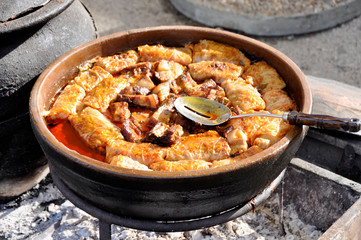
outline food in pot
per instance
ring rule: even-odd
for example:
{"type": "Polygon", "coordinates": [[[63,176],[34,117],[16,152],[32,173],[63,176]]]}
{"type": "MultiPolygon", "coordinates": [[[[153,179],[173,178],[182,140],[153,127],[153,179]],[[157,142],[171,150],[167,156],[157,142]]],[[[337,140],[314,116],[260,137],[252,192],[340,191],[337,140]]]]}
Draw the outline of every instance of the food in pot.
{"type": "Polygon", "coordinates": [[[174,101],[181,96],[195,96],[207,98],[227,105],[235,115],[246,113],[260,112],[281,114],[286,111],[297,110],[295,103],[289,96],[285,90],[286,85],[275,69],[264,61],[251,60],[237,48],[209,40],[201,40],[200,42],[177,47],[159,45],[146,45],[110,56],[97,57],[88,61],[78,68],[79,72],[58,94],[49,110],[44,114],[50,130],[61,143],[80,153],[119,167],[142,170],[167,171],[183,171],[212,168],[229,164],[259,153],[281,139],[291,129],[290,125],[277,118],[253,117],[233,119],[219,126],[204,126],[187,119],[175,110],[174,101]]]}

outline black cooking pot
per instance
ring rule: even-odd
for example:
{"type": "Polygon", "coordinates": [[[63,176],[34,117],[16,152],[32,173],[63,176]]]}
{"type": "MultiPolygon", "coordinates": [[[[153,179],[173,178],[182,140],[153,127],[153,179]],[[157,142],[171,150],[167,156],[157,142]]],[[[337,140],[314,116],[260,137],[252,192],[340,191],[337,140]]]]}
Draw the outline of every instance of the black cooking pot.
{"type": "Polygon", "coordinates": [[[34,82],[45,68],[58,57],[67,51],[81,44],[96,38],[96,30],[91,17],[86,9],[79,1],[69,0],[58,1],[54,0],[43,0],[25,1],[1,0],[0,6],[0,99],[0,200],[15,197],[35,185],[39,180],[39,175],[34,179],[29,178],[28,174],[38,173],[39,168],[47,170],[42,166],[46,165],[46,160],[35,138],[30,126],[28,101],[34,82]],[[15,185],[27,185],[26,189],[15,185]],[[20,179],[26,177],[26,183],[20,179]],[[28,183],[34,181],[33,185],[28,183]],[[11,192],[8,185],[11,185],[11,192]]]}
{"type": "Polygon", "coordinates": [[[90,42],[72,50],[53,62],[41,75],[34,86],[30,99],[31,121],[36,136],[45,154],[48,159],[51,173],[57,175],[62,180],[64,184],[82,198],[107,211],[125,216],[142,219],[169,220],[180,220],[204,217],[224,211],[247,201],[259,193],[275,179],[288,164],[299,147],[306,132],[307,127],[294,127],[278,142],[262,152],[238,162],[221,167],[203,170],[174,172],[143,171],[139,170],[126,169],[111,165],[89,158],[67,148],[54,137],[47,128],[42,113],[48,109],[53,97],[74,75],[77,66],[85,61],[97,56],[104,56],[131,49],[144,44],[164,44],[170,46],[181,46],[187,43],[196,42],[202,39],[207,39],[231,45],[253,56],[263,59],[276,68],[287,84],[289,92],[300,108],[300,112],[311,113],[311,95],[306,77],[290,59],[275,49],[261,42],[236,34],[225,31],[206,28],[179,26],[164,27],[148,28],[117,33],[90,42]]]}

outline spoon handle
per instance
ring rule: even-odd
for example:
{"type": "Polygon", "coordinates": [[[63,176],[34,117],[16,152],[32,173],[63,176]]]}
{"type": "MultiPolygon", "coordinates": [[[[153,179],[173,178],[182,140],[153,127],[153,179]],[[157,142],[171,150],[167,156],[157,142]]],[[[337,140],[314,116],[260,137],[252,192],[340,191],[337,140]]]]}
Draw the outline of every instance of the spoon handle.
{"type": "Polygon", "coordinates": [[[339,118],[327,115],[323,115],[307,114],[293,111],[287,114],[287,122],[294,125],[303,125],[314,126],[321,129],[336,130],[342,130],[352,132],[356,132],[360,131],[361,127],[361,121],[356,118],[339,118]]]}

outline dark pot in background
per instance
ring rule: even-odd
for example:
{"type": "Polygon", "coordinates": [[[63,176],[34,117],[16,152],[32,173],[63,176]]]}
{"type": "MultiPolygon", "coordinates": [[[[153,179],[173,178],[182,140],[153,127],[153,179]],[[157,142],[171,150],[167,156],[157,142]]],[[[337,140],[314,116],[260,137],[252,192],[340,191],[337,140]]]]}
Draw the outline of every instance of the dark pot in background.
{"type": "Polygon", "coordinates": [[[0,6],[0,102],[0,200],[4,201],[15,197],[31,188],[47,175],[48,171],[46,160],[32,132],[29,117],[29,98],[31,89],[35,81],[42,71],[52,62],[64,53],[81,44],[94,39],[97,37],[95,25],[91,16],[79,0],[50,1],[44,0],[24,1],[2,0],[0,6]]]}

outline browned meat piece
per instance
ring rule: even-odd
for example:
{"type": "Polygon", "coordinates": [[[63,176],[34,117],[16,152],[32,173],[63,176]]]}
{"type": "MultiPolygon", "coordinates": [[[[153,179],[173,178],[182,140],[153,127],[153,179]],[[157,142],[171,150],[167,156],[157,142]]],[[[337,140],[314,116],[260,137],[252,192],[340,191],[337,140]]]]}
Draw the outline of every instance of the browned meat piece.
{"type": "Polygon", "coordinates": [[[171,81],[170,84],[170,88],[171,92],[176,93],[174,94],[179,94],[183,91],[187,90],[197,85],[197,82],[193,80],[189,72],[186,72],[178,77],[175,81],[171,81]]]}
{"type": "Polygon", "coordinates": [[[226,99],[224,89],[219,86],[216,83],[216,82],[211,79],[206,80],[202,83],[198,85],[196,81],[194,81],[189,73],[188,73],[181,75],[177,80],[178,86],[180,86],[185,94],[192,96],[204,97],[221,103],[226,105],[229,101],[230,100],[226,99]]]}
{"type": "Polygon", "coordinates": [[[217,160],[226,158],[230,156],[230,148],[226,140],[222,137],[215,131],[209,131],[204,133],[198,134],[194,134],[181,138],[178,143],[177,143],[167,150],[166,160],[170,161],[187,160],[206,160],[210,161],[213,160],[217,160]]]}
{"type": "Polygon", "coordinates": [[[76,115],[69,116],[69,120],[71,124],[76,131],[83,140],[87,143],[89,147],[103,151],[105,147],[109,141],[119,139],[123,139],[120,129],[117,127],[101,113],[97,110],[90,107],[86,107],[86,108],[76,115]]]}
{"type": "Polygon", "coordinates": [[[145,165],[128,157],[120,155],[116,155],[106,160],[109,164],[124,168],[140,170],[145,170],[150,171],[150,169],[145,165]]]}
{"type": "Polygon", "coordinates": [[[142,62],[132,65],[129,66],[123,69],[120,73],[121,74],[130,76],[143,75],[152,75],[151,71],[152,72],[154,71],[155,63],[151,62],[142,62]]]}
{"type": "Polygon", "coordinates": [[[250,64],[250,60],[238,49],[228,45],[216,42],[209,40],[202,40],[197,44],[192,45],[193,55],[193,63],[204,61],[208,61],[212,60],[224,62],[230,62],[238,65],[247,66],[250,64]]]}
{"type": "Polygon", "coordinates": [[[284,91],[279,89],[274,89],[266,92],[263,96],[263,100],[265,101],[266,105],[266,110],[269,111],[277,110],[284,111],[288,111],[297,110],[295,102],[288,96],[287,92],[284,91]]]}
{"type": "Polygon", "coordinates": [[[265,103],[260,94],[252,85],[248,84],[241,80],[228,80],[223,82],[221,86],[222,86],[225,91],[228,98],[232,103],[234,107],[238,108],[243,111],[256,110],[261,110],[265,108],[265,103]]]}
{"type": "Polygon", "coordinates": [[[181,125],[176,124],[172,124],[164,134],[159,140],[161,142],[166,146],[170,146],[178,142],[180,138],[183,134],[183,129],[181,125]]]}
{"type": "Polygon", "coordinates": [[[185,135],[187,135],[192,132],[193,127],[196,125],[194,122],[182,116],[181,114],[176,111],[175,111],[171,113],[170,122],[172,124],[177,124],[181,126],[182,126],[183,130],[185,133],[185,135]]]}
{"type": "Polygon", "coordinates": [[[170,94],[170,83],[168,82],[164,82],[159,84],[153,89],[152,93],[157,95],[159,99],[161,103],[162,102],[166,99],[167,99],[170,94]]]}
{"type": "Polygon", "coordinates": [[[148,167],[151,169],[157,171],[183,171],[196,170],[207,169],[210,167],[211,163],[203,160],[182,160],[178,161],[161,161],[153,163],[148,167]]]}
{"type": "Polygon", "coordinates": [[[142,87],[140,87],[135,85],[133,86],[128,86],[120,92],[122,93],[120,94],[129,95],[147,95],[151,92],[148,88],[142,87]]]}
{"type": "Polygon", "coordinates": [[[137,63],[139,58],[139,56],[137,52],[133,50],[129,50],[129,51],[115,55],[104,57],[97,57],[95,65],[99,66],[103,68],[112,74],[115,74],[127,67],[137,63]]]}
{"type": "Polygon", "coordinates": [[[168,123],[170,120],[171,114],[174,110],[174,102],[176,99],[176,98],[172,96],[170,97],[164,101],[162,103],[159,107],[153,114],[150,118],[150,119],[149,123],[151,127],[153,127],[159,122],[168,123]]]}
{"type": "Polygon", "coordinates": [[[131,115],[131,119],[132,123],[134,123],[136,127],[142,131],[142,132],[146,132],[150,130],[151,128],[149,123],[150,119],[151,113],[147,112],[132,112],[131,115]]]}
{"type": "Polygon", "coordinates": [[[165,123],[159,122],[148,132],[144,140],[146,142],[150,142],[155,143],[161,146],[170,146],[175,144],[180,138],[183,134],[183,129],[180,125],[176,124],[169,126],[165,123]]]}
{"type": "Polygon", "coordinates": [[[121,122],[121,123],[125,121],[125,119],[129,119],[131,115],[131,113],[128,107],[128,103],[126,102],[113,102],[115,103],[110,104],[109,108],[112,115],[112,117],[113,121],[117,122],[121,122]]]}
{"type": "Polygon", "coordinates": [[[155,143],[157,142],[153,142],[163,136],[166,131],[167,131],[169,127],[167,124],[160,122],[158,122],[155,126],[146,133],[146,136],[144,140],[146,142],[150,142],[155,143]]]}
{"type": "Polygon", "coordinates": [[[127,79],[121,76],[120,77],[114,78],[106,78],[101,82],[91,91],[88,94],[85,98],[83,102],[85,105],[90,106],[103,112],[108,108],[109,104],[117,98],[118,93],[128,85],[127,79]]]}
{"type": "Polygon", "coordinates": [[[98,66],[94,66],[92,69],[85,71],[81,71],[74,79],[75,82],[80,86],[87,92],[91,91],[95,86],[105,78],[108,78],[113,76],[108,72],[102,68],[98,66]]]}
{"type": "Polygon", "coordinates": [[[130,86],[135,86],[139,88],[145,88],[149,90],[150,92],[155,86],[155,85],[151,79],[153,75],[152,73],[153,69],[153,64],[149,62],[143,62],[124,69],[121,73],[123,75],[128,78],[128,83],[129,81],[130,86]]]}
{"type": "Polygon", "coordinates": [[[171,111],[170,114],[169,124],[176,124],[181,125],[185,134],[183,135],[196,134],[203,133],[208,131],[211,130],[215,130],[216,128],[217,127],[212,127],[200,124],[189,119],[183,116],[177,111],[174,108],[174,111],[171,111]]]}
{"type": "Polygon", "coordinates": [[[121,127],[121,131],[125,139],[126,140],[130,142],[139,142],[143,140],[142,133],[136,125],[128,118],[129,119],[125,119],[121,127]]]}
{"type": "Polygon", "coordinates": [[[229,99],[225,96],[225,93],[223,88],[220,87],[216,89],[211,89],[207,97],[208,99],[216,101],[220,103],[229,107],[229,106],[231,103],[229,99]]]}
{"type": "Polygon", "coordinates": [[[236,79],[240,77],[243,71],[243,67],[230,63],[226,62],[210,61],[201,61],[203,62],[193,63],[188,65],[191,76],[196,80],[203,80],[211,78],[215,80],[218,83],[216,84],[220,84],[224,81],[230,79],[236,79]]]}
{"type": "Polygon", "coordinates": [[[172,93],[178,94],[180,93],[182,89],[181,88],[177,83],[177,81],[171,81],[170,84],[170,88],[172,93]]]}
{"type": "Polygon", "coordinates": [[[184,91],[186,93],[192,89],[197,86],[197,82],[192,78],[189,72],[186,73],[182,75],[176,80],[177,84],[180,88],[179,92],[182,91],[184,91]]]}
{"type": "Polygon", "coordinates": [[[260,61],[248,67],[242,76],[246,79],[246,76],[252,76],[253,78],[254,84],[257,88],[263,92],[266,92],[272,89],[282,89],[287,86],[286,85],[276,70],[265,62],[264,61],[260,61]]]}
{"type": "Polygon", "coordinates": [[[78,84],[73,84],[71,85],[67,85],[62,91],[50,110],[46,115],[45,117],[47,122],[51,124],[56,124],[61,122],[67,120],[68,116],[72,114],[76,114],[77,110],[86,94],[83,88],[77,85],[78,84]]]}
{"type": "Polygon", "coordinates": [[[242,119],[231,119],[227,124],[228,130],[225,134],[227,141],[231,148],[231,154],[234,154],[241,153],[247,150],[248,146],[247,142],[248,138],[246,134],[243,129],[244,127],[243,122],[242,124],[242,119]]]}
{"type": "Polygon", "coordinates": [[[133,143],[122,140],[113,141],[109,142],[106,148],[106,159],[110,159],[115,156],[119,155],[126,156],[143,164],[148,166],[152,163],[163,160],[166,154],[166,148],[158,146],[158,145],[150,143],[133,143]]]}
{"type": "Polygon", "coordinates": [[[188,95],[190,96],[205,97],[205,98],[208,96],[210,91],[218,86],[212,79],[210,79],[203,82],[204,83],[194,85],[190,88],[188,84],[188,86],[184,88],[184,92],[188,95]]]}
{"type": "Polygon", "coordinates": [[[129,82],[135,81],[132,84],[132,86],[136,86],[141,88],[145,88],[151,91],[155,88],[156,85],[154,83],[148,75],[144,76],[140,75],[139,76],[133,77],[129,82]]]}
{"type": "Polygon", "coordinates": [[[122,95],[122,94],[118,96],[118,101],[124,101],[138,106],[150,108],[154,109],[158,108],[159,104],[159,100],[157,95],[155,94],[151,94],[146,96],[142,95],[122,95]]]}
{"type": "Polygon", "coordinates": [[[138,51],[140,55],[140,61],[145,62],[149,61],[152,62],[163,60],[173,61],[179,63],[183,65],[187,65],[191,63],[192,61],[192,51],[188,48],[184,48],[166,47],[162,45],[154,45],[152,46],[148,45],[138,46],[138,51]]]}
{"type": "Polygon", "coordinates": [[[201,84],[197,85],[194,87],[185,91],[187,95],[207,98],[211,100],[216,100],[214,101],[222,102],[225,97],[225,93],[223,89],[219,86],[212,79],[208,79],[210,80],[207,80],[201,84]]]}
{"type": "Polygon", "coordinates": [[[162,60],[158,62],[157,65],[155,73],[155,77],[156,77],[162,82],[168,81],[172,81],[174,80],[184,73],[186,67],[176,62],[170,61],[162,60]]]}
{"type": "Polygon", "coordinates": [[[125,139],[126,140],[132,142],[139,142],[143,139],[142,134],[142,133],[138,127],[131,121],[130,116],[131,118],[131,113],[128,107],[128,103],[126,102],[115,102],[110,105],[110,110],[112,114],[113,118],[113,121],[118,122],[121,124],[121,131],[125,139]]]}

